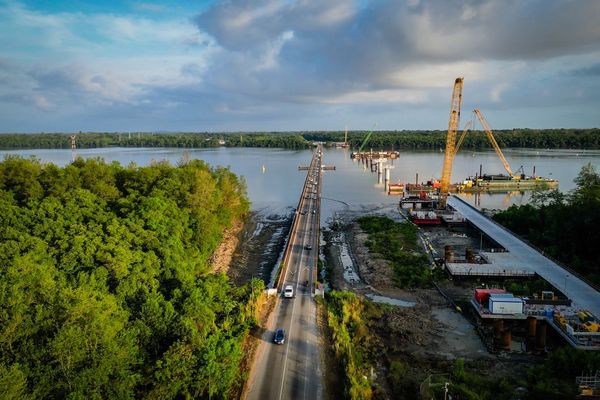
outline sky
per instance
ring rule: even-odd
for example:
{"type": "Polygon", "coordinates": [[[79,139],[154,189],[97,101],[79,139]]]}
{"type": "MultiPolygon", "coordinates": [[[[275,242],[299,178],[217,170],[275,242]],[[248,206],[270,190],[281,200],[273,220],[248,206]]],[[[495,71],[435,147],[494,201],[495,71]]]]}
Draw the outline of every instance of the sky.
{"type": "Polygon", "coordinates": [[[247,0],[146,0],[0,0],[0,132],[156,131],[281,131],[369,129],[376,125],[379,130],[446,129],[454,78],[464,77],[462,123],[471,118],[473,108],[480,108],[493,128],[600,128],[600,1],[590,0],[247,0]]]}

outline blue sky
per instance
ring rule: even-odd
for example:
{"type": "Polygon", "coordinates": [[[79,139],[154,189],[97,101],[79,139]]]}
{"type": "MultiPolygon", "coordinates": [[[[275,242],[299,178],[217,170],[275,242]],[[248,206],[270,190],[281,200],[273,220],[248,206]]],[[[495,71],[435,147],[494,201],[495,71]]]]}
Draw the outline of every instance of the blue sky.
{"type": "Polygon", "coordinates": [[[551,0],[451,0],[445,1],[423,0],[290,0],[168,1],[0,0],[0,132],[103,131],[205,131],[318,130],[367,129],[377,123],[378,129],[446,129],[452,84],[456,76],[464,76],[463,121],[470,117],[470,109],[481,108],[493,128],[600,127],[600,1],[551,0]]]}

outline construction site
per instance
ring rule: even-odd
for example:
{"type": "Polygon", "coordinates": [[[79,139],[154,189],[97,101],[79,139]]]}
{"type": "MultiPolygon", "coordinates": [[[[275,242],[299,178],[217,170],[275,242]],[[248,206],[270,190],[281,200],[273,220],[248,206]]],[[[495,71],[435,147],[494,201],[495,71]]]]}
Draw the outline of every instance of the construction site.
{"type": "MultiPolygon", "coordinates": [[[[418,172],[414,183],[390,182],[390,171],[395,166],[387,161],[401,157],[398,151],[363,151],[373,131],[368,133],[358,150],[351,153],[351,158],[370,171],[377,174],[377,184],[384,184],[388,194],[400,196],[399,204],[400,214],[419,227],[419,236],[433,268],[442,268],[450,283],[437,288],[447,302],[467,319],[476,331],[490,354],[543,355],[564,347],[589,351],[600,351],[600,289],[566,266],[551,259],[452,193],[546,189],[558,188],[559,181],[535,175],[527,176],[522,167],[514,172],[506,159],[483,113],[476,108],[459,137],[458,132],[462,99],[463,78],[456,78],[453,91],[441,178],[419,183],[418,172]],[[478,173],[457,183],[451,182],[453,161],[476,118],[505,169],[506,174],[483,174],[481,166],[478,173]]],[[[581,399],[600,394],[600,379],[598,372],[578,378],[581,399]]],[[[373,279],[373,274],[361,269],[361,256],[356,254],[350,257],[358,264],[356,276],[347,282],[360,291],[354,283],[373,279]]],[[[347,245],[356,249],[360,244],[347,245]]]]}

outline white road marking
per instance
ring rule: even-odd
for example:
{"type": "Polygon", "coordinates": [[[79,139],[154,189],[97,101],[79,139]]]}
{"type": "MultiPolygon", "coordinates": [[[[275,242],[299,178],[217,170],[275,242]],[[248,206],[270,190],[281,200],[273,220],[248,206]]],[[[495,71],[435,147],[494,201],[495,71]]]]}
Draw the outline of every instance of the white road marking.
{"type": "MultiPolygon", "coordinates": [[[[295,308],[296,302],[296,298],[294,298],[292,308],[292,314],[290,323],[288,331],[288,339],[287,343],[283,369],[281,382],[279,399],[281,400],[283,396],[283,392],[286,375],[286,370],[289,350],[291,339],[291,334],[294,318],[295,308]]],[[[309,223],[309,219],[308,218],[304,220],[302,246],[301,251],[299,265],[302,265],[303,260],[304,256],[304,248],[306,241],[306,228],[309,223]]],[[[299,273],[296,278],[296,293],[297,293],[299,282],[299,273]]],[[[306,389],[305,394],[306,396],[306,389]]],[[[304,195],[304,193],[301,194],[304,195]]]]}

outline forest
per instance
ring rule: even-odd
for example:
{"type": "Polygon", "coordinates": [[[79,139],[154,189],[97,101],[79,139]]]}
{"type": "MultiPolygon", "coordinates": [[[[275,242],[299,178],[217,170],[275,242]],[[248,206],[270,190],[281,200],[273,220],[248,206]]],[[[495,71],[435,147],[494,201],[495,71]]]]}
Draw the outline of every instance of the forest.
{"type": "MultiPolygon", "coordinates": [[[[308,148],[313,140],[331,143],[344,141],[344,132],[322,131],[304,132],[222,133],[194,133],[190,132],[174,133],[150,133],[146,132],[124,133],[80,133],[76,135],[77,148],[118,147],[158,147],[199,148],[223,146],[232,147],[257,147],[299,149],[308,148]]],[[[600,129],[518,129],[493,131],[500,146],[506,148],[529,148],[600,149],[600,129]]],[[[401,130],[403,131],[375,131],[365,148],[371,149],[392,149],[437,150],[445,148],[446,131],[401,130]]],[[[70,149],[69,133],[38,133],[36,134],[0,134],[0,149],[34,149],[38,148],[57,149],[70,149]]],[[[474,149],[491,148],[486,135],[481,131],[474,130],[468,133],[462,145],[463,149],[474,149]]],[[[348,141],[352,149],[359,148],[367,133],[363,131],[350,131],[348,135],[348,141]]]]}
{"type": "Polygon", "coordinates": [[[242,342],[255,322],[255,303],[263,288],[262,280],[240,287],[232,286],[225,275],[211,273],[210,258],[221,239],[224,229],[247,215],[249,208],[244,182],[224,167],[212,168],[197,159],[174,166],[161,162],[144,167],[106,163],[99,159],[77,160],[65,168],[12,156],[0,163],[0,372],[0,398],[23,399],[52,398],[90,399],[120,399],[227,398],[245,378],[239,366],[243,355],[242,342]]]}
{"type": "Polygon", "coordinates": [[[571,193],[563,194],[557,190],[534,193],[531,204],[512,206],[506,210],[494,215],[495,220],[541,249],[546,254],[564,263],[595,284],[600,285],[600,261],[596,252],[600,237],[600,176],[592,164],[586,164],[575,179],[576,187],[571,193]]]}
{"type": "MultiPolygon", "coordinates": [[[[241,134],[230,133],[226,134],[212,133],[146,133],[141,132],[129,133],[80,133],[76,134],[76,148],[131,147],[204,148],[221,146],[223,144],[229,147],[255,147],[301,149],[308,148],[310,144],[301,135],[295,134],[259,133],[241,134]]],[[[0,134],[0,149],[71,149],[70,134],[64,133],[40,133],[38,134],[0,134]]]]}
{"type": "MultiPolygon", "coordinates": [[[[499,145],[504,148],[557,148],[596,149],[600,148],[600,129],[514,129],[512,130],[495,130],[494,135],[499,145]]],[[[374,131],[364,149],[392,149],[397,150],[408,149],[437,150],[445,148],[447,132],[443,131],[401,130],[403,131],[374,131]]],[[[483,131],[474,130],[467,133],[461,148],[466,149],[492,148],[483,131]]],[[[303,137],[308,141],[344,142],[344,132],[339,132],[326,132],[304,133],[303,137]]],[[[355,149],[359,148],[368,132],[348,132],[348,141],[351,148],[355,149]]]]}

